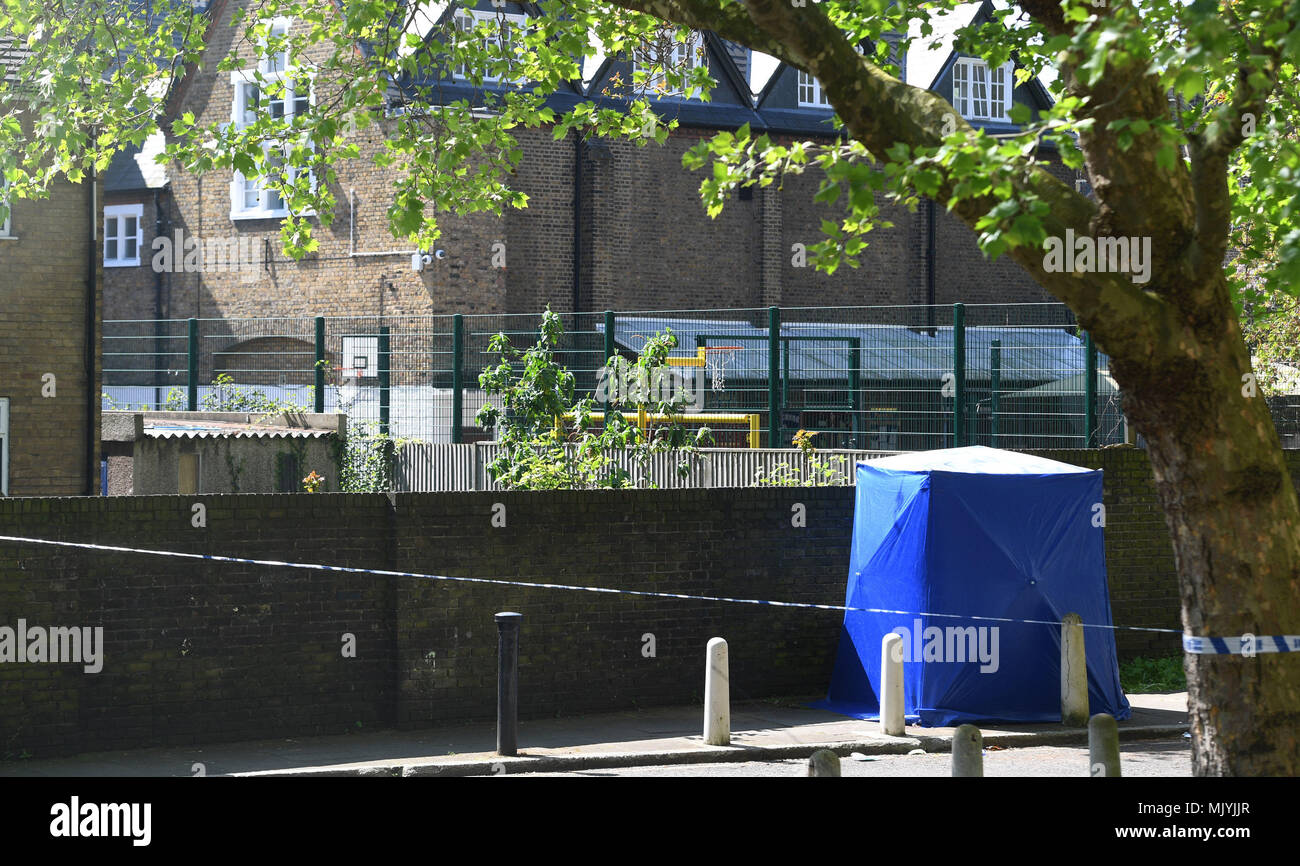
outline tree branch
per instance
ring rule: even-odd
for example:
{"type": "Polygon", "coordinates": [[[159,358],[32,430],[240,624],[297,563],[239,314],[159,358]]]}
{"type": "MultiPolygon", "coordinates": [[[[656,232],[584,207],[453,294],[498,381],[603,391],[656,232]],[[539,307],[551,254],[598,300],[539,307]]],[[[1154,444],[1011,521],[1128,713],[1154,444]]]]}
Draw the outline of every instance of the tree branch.
{"type": "MultiPolygon", "coordinates": [[[[846,37],[817,6],[795,7],[786,0],[750,0],[718,6],[706,0],[609,0],[614,5],[699,29],[712,30],[725,38],[772,55],[817,77],[830,101],[852,136],[874,154],[884,153],[900,141],[915,149],[941,146],[945,127],[974,132],[949,102],[937,94],[899,81],[858,53],[846,37]]],[[[1160,350],[1156,345],[1173,339],[1172,329],[1161,326],[1172,315],[1168,304],[1150,292],[1141,290],[1124,274],[1049,273],[1045,269],[1042,249],[1018,246],[1009,254],[1039,283],[1074,310],[1081,324],[1092,332],[1101,345],[1146,345],[1152,353],[1160,350]]],[[[1091,236],[1097,211],[1092,202],[1026,159],[1014,182],[1016,191],[1044,200],[1051,208],[1043,223],[1048,236],[1063,237],[1068,229],[1078,236],[1091,236]]],[[[999,201],[989,196],[958,201],[952,211],[971,228],[999,201]]],[[[949,198],[953,190],[945,179],[935,199],[949,198]]]]}
{"type": "Polygon", "coordinates": [[[1252,118],[1252,125],[1262,121],[1269,99],[1276,88],[1281,65],[1281,39],[1268,48],[1252,44],[1250,53],[1265,60],[1254,68],[1240,67],[1234,92],[1228,103],[1216,112],[1204,135],[1193,139],[1191,147],[1193,190],[1195,204],[1196,244],[1191,257],[1194,266],[1200,266],[1209,261],[1222,261],[1226,255],[1231,226],[1231,194],[1228,183],[1228,166],[1233,151],[1246,140],[1247,114],[1252,118]]]}

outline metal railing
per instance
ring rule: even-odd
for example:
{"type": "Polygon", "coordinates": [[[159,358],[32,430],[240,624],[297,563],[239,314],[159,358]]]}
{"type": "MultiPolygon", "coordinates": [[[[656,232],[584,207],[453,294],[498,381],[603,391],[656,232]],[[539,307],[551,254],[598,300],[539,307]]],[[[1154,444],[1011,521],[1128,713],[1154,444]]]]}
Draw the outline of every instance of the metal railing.
{"type": "MultiPolygon", "coordinates": [[[[679,339],[674,358],[695,358],[707,348],[711,366],[694,375],[699,415],[736,416],[737,423],[709,423],[717,447],[753,447],[750,425],[757,414],[760,447],[788,447],[798,429],[813,432],[816,447],[884,452],[979,444],[1013,448],[1089,447],[1125,441],[1127,431],[1106,356],[1095,351],[1066,306],[1058,304],[951,305],[947,306],[804,307],[560,313],[566,329],[556,359],[574,374],[579,395],[594,394],[609,356],[634,357],[654,334],[670,330],[679,339]]],[[[314,411],[347,412],[352,428],[361,423],[403,439],[454,444],[491,438],[473,419],[487,397],[477,386],[480,372],[500,359],[488,346],[493,334],[505,333],[517,348],[537,341],[539,314],[164,320],[113,320],[104,322],[104,385],[106,408],[246,409],[251,399],[289,400],[314,411]]]]}

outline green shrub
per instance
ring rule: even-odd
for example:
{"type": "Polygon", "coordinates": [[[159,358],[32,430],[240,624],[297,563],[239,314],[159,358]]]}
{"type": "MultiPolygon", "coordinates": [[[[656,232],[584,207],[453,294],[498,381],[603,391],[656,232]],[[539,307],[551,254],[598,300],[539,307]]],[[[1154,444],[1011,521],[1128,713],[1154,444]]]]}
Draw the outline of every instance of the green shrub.
{"type": "Polygon", "coordinates": [[[1139,657],[1120,665],[1121,686],[1125,693],[1173,692],[1186,690],[1187,686],[1182,656],[1170,656],[1158,658],[1139,657]]]}
{"type": "MultiPolygon", "coordinates": [[[[501,404],[486,403],[477,414],[478,424],[493,429],[502,451],[487,467],[492,479],[508,489],[622,488],[634,485],[631,473],[610,455],[617,449],[632,454],[633,462],[644,469],[654,453],[680,452],[684,455],[676,470],[684,476],[689,470],[688,455],[712,439],[707,427],[693,434],[672,418],[683,410],[687,398],[681,395],[665,400],[651,388],[631,394],[618,387],[609,396],[609,411],[597,433],[592,428],[597,405],[591,397],[575,400],[575,376],[553,358],[564,329],[560,317],[549,309],[544,312],[537,342],[525,351],[513,347],[504,332],[491,338],[489,350],[501,354],[500,364],[486,368],[478,378],[481,389],[501,404]],[[623,408],[644,410],[649,421],[641,426],[622,417],[623,408]]],[[[634,364],[616,355],[605,364],[619,382],[647,383],[662,380],[670,350],[678,344],[670,330],[648,339],[634,364]]]]}

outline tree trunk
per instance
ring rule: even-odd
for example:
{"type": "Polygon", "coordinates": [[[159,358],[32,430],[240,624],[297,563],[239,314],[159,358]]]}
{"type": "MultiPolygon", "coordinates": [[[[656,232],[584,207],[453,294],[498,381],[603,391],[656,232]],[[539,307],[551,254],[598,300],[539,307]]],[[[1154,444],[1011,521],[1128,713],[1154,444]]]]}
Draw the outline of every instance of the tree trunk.
{"type": "MultiPolygon", "coordinates": [[[[1154,359],[1130,346],[1113,354],[1113,372],[1125,394],[1125,411],[1145,437],[1160,500],[1170,528],[1181,589],[1183,627],[1187,635],[1217,637],[1266,636],[1300,633],[1300,505],[1264,396],[1241,379],[1250,372],[1249,359],[1225,292],[1211,291],[1221,301],[1194,318],[1181,356],[1154,359]]],[[[1260,653],[1252,659],[1237,655],[1185,655],[1193,735],[1195,775],[1300,775],[1300,657],[1286,653],[1260,653]]]]}

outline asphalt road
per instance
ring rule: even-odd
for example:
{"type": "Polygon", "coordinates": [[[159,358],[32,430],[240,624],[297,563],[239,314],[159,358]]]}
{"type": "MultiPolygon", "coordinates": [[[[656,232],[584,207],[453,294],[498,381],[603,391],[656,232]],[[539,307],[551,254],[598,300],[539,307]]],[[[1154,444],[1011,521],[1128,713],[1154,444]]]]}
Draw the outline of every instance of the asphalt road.
{"type": "MultiPolygon", "coordinates": [[[[807,777],[807,762],[804,758],[787,760],[597,769],[560,773],[524,773],[519,776],[654,777],[807,777]]],[[[986,776],[1039,777],[1087,776],[1089,764],[1087,746],[1040,746],[1025,748],[985,751],[984,772],[986,776]]],[[[1141,741],[1121,746],[1123,776],[1191,777],[1191,746],[1189,738],[1188,739],[1141,741]]],[[[951,756],[946,753],[923,755],[873,756],[865,760],[841,758],[841,775],[848,777],[918,777],[951,775],[951,756]]]]}

